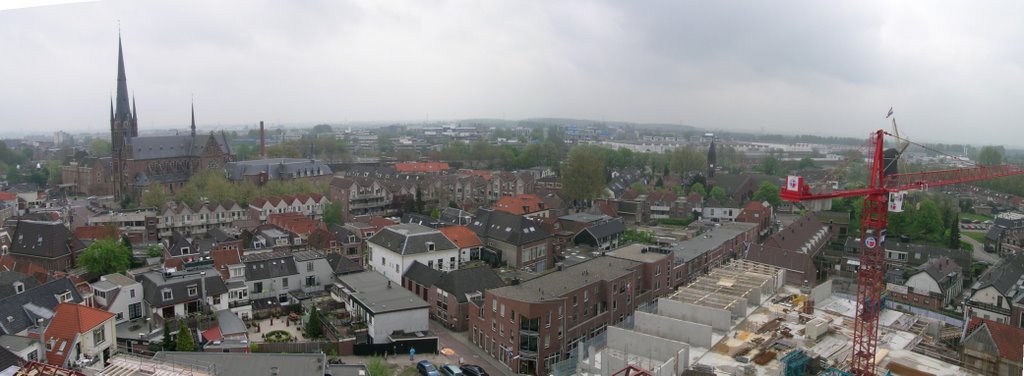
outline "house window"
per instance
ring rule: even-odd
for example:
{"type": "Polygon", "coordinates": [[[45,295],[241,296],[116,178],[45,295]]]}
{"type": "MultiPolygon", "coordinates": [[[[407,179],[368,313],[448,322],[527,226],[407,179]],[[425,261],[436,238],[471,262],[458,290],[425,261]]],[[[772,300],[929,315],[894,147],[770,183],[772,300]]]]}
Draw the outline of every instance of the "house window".
{"type": "Polygon", "coordinates": [[[306,286],[315,286],[316,284],[316,280],[315,276],[309,276],[307,277],[306,278],[306,286]]]}
{"type": "Polygon", "coordinates": [[[162,297],[164,301],[170,300],[173,298],[172,291],[169,289],[166,289],[162,290],[162,297]]]}
{"type": "Polygon", "coordinates": [[[61,302],[67,302],[71,301],[72,296],[70,291],[65,291],[57,295],[58,300],[61,302]]]}
{"type": "Polygon", "coordinates": [[[500,309],[500,316],[504,318],[505,316],[505,304],[501,304],[500,309]]]}
{"type": "Polygon", "coordinates": [[[307,272],[312,272],[314,269],[313,262],[307,262],[306,267],[307,272]]]}
{"type": "Polygon", "coordinates": [[[385,259],[383,256],[381,259],[381,265],[385,265],[386,263],[385,259]]]}
{"type": "Polygon", "coordinates": [[[189,296],[196,296],[198,293],[198,287],[196,286],[188,286],[188,290],[187,291],[189,296]]]}
{"type": "Polygon", "coordinates": [[[263,283],[261,282],[256,282],[255,284],[254,282],[252,293],[259,293],[263,292],[263,283]]]}
{"type": "Polygon", "coordinates": [[[104,343],[105,341],[105,332],[103,327],[100,328],[93,331],[94,346],[96,346],[104,343]]]}
{"type": "Polygon", "coordinates": [[[574,307],[578,305],[578,296],[574,295],[572,301],[573,299],[572,303],[574,307]]]}
{"type": "Polygon", "coordinates": [[[124,316],[123,312],[118,312],[116,315],[116,320],[118,321],[123,320],[124,316]]]}
{"type": "Polygon", "coordinates": [[[131,289],[129,290],[130,294],[130,298],[135,298],[136,294],[136,291],[133,289],[131,289]]]}
{"type": "Polygon", "coordinates": [[[288,282],[289,282],[287,277],[283,278],[282,279],[282,286],[283,288],[287,288],[288,286],[288,282]]]}

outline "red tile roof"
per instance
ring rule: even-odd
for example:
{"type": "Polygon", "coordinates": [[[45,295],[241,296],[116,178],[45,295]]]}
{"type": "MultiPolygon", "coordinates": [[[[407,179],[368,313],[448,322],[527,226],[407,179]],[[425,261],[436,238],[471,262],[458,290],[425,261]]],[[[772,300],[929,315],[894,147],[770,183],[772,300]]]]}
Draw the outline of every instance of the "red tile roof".
{"type": "Polygon", "coordinates": [[[213,261],[215,270],[219,272],[225,280],[229,278],[229,271],[227,267],[229,265],[234,265],[241,264],[240,251],[235,249],[217,249],[209,251],[213,261]]]}
{"type": "Polygon", "coordinates": [[[305,236],[313,232],[318,229],[323,228],[323,223],[309,218],[301,213],[292,212],[280,213],[270,214],[268,218],[267,223],[276,225],[294,233],[305,236]]]}
{"type": "Polygon", "coordinates": [[[492,173],[491,171],[483,170],[460,170],[460,173],[464,173],[465,174],[478,176],[482,178],[487,181],[490,181],[492,178],[492,173]]]}
{"type": "Polygon", "coordinates": [[[223,336],[220,327],[215,327],[210,329],[203,332],[202,335],[205,340],[209,342],[223,339],[223,336]]]}
{"type": "MultiPolygon", "coordinates": [[[[114,317],[112,313],[98,309],[71,303],[61,303],[55,308],[53,317],[44,332],[44,343],[53,341],[53,346],[47,353],[47,360],[49,364],[64,365],[73,345],[77,335],[89,332],[106,321],[114,317]]],[[[106,341],[114,341],[116,338],[106,338],[106,341]]]]}
{"type": "Polygon", "coordinates": [[[449,169],[448,163],[440,162],[408,162],[404,163],[396,163],[395,166],[396,171],[405,173],[408,172],[441,172],[449,169]]]}
{"type": "Polygon", "coordinates": [[[546,209],[543,200],[538,196],[530,194],[520,194],[520,195],[500,197],[493,205],[495,210],[503,211],[509,213],[519,215],[534,213],[546,209]]]}
{"type": "Polygon", "coordinates": [[[394,221],[383,217],[378,216],[374,216],[369,219],[368,223],[376,228],[376,231],[379,231],[385,227],[397,224],[398,223],[394,221]]]}
{"type": "Polygon", "coordinates": [[[18,196],[14,193],[2,191],[0,191],[0,201],[7,202],[16,201],[18,196]]]}
{"type": "Polygon", "coordinates": [[[476,234],[466,226],[451,226],[447,227],[443,227],[438,229],[460,249],[481,246],[482,242],[476,234]]]}
{"type": "Polygon", "coordinates": [[[974,317],[969,321],[967,333],[973,333],[983,327],[988,331],[995,344],[998,349],[1001,358],[1016,361],[1022,358],[1024,354],[1024,328],[1019,328],[989,320],[974,317]]]}

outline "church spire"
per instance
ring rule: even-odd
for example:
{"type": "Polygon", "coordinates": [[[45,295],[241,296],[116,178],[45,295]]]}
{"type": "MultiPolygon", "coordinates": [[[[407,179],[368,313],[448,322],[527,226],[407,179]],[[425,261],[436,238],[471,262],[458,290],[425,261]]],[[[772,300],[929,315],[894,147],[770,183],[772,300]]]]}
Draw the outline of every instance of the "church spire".
{"type": "Polygon", "coordinates": [[[111,125],[113,128],[114,116],[114,100],[112,96],[110,99],[110,117],[111,125]]]}
{"type": "Polygon", "coordinates": [[[120,34],[119,32],[118,49],[118,73],[116,99],[116,111],[115,115],[116,119],[123,121],[128,119],[131,115],[131,111],[129,107],[128,88],[127,90],[126,76],[123,55],[123,49],[120,34]]]}
{"type": "Polygon", "coordinates": [[[137,105],[134,94],[133,92],[132,99],[132,113],[133,111],[132,120],[132,137],[138,137],[138,124],[137,109],[137,105]]]}
{"type": "Polygon", "coordinates": [[[192,103],[191,109],[192,107],[191,116],[192,114],[191,123],[191,135],[194,137],[196,134],[196,127],[194,109],[194,100],[192,103]]]}

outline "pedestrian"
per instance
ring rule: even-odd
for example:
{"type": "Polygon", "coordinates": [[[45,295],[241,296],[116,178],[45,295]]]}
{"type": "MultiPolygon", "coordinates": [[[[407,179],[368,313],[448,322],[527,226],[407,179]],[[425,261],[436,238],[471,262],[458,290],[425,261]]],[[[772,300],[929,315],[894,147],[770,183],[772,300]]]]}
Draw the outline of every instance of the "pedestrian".
{"type": "Polygon", "coordinates": [[[465,358],[460,356],[459,360],[459,364],[461,365],[465,364],[464,359],[465,358]]]}
{"type": "Polygon", "coordinates": [[[412,346],[409,351],[410,361],[414,361],[415,352],[416,352],[414,348],[412,346]]]}
{"type": "Polygon", "coordinates": [[[386,362],[388,358],[388,352],[385,350],[383,357],[384,361],[386,362]]]}

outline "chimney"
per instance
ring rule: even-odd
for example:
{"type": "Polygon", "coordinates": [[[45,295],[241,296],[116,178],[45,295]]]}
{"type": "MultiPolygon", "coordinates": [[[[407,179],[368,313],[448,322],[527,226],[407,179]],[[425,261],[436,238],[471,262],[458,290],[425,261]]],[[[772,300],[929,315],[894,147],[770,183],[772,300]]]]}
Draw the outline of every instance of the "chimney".
{"type": "Polygon", "coordinates": [[[266,159],[265,142],[265,135],[264,122],[260,120],[259,140],[260,144],[259,153],[261,159],[266,159]]]}
{"type": "Polygon", "coordinates": [[[70,253],[70,268],[74,268],[77,267],[77,256],[76,251],[74,247],[74,240],[70,238],[69,238],[66,243],[69,251],[70,253]]]}

